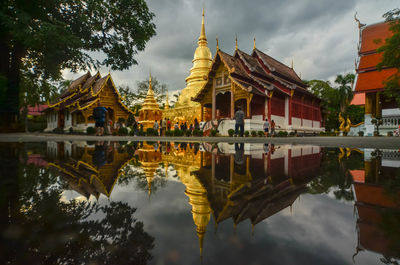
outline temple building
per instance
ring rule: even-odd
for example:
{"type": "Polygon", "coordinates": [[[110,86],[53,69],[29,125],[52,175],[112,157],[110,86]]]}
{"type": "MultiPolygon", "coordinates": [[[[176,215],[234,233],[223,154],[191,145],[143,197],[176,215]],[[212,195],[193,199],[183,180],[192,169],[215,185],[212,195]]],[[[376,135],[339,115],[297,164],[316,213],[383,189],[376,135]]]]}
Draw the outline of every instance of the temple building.
{"type": "Polygon", "coordinates": [[[387,132],[395,130],[400,124],[400,108],[393,99],[388,100],[382,93],[384,89],[384,83],[388,78],[397,73],[397,69],[393,68],[384,68],[380,71],[377,70],[376,65],[381,62],[382,57],[382,53],[377,52],[377,49],[384,44],[386,38],[390,37],[393,33],[389,30],[390,23],[384,22],[368,25],[359,23],[359,39],[358,50],[359,58],[356,64],[356,69],[357,75],[355,85],[355,93],[361,94],[365,95],[365,127],[363,128],[365,137],[374,135],[375,126],[371,121],[378,116],[382,118],[383,123],[380,127],[380,133],[386,135],[387,132]]]}
{"type": "Polygon", "coordinates": [[[142,146],[137,150],[139,157],[139,161],[142,169],[143,169],[146,179],[148,187],[148,193],[149,197],[151,196],[151,192],[152,184],[156,174],[156,171],[162,161],[162,157],[160,152],[156,152],[158,151],[154,149],[154,145],[146,142],[143,142],[142,146]]]}
{"type": "Polygon", "coordinates": [[[154,96],[154,92],[152,86],[152,80],[151,75],[150,73],[149,81],[149,85],[148,92],[141,109],[140,108],[139,115],[139,123],[144,126],[143,127],[144,131],[148,128],[153,128],[153,125],[155,120],[160,121],[162,117],[162,113],[156,100],[154,96]]]}
{"type": "Polygon", "coordinates": [[[186,87],[182,91],[174,107],[172,108],[166,108],[163,112],[163,118],[168,118],[172,121],[186,121],[188,124],[193,123],[196,117],[200,122],[201,116],[201,108],[200,104],[191,100],[200,90],[206,81],[204,78],[208,73],[211,67],[212,61],[212,55],[210,50],[207,45],[208,44],[205,32],[204,17],[204,11],[203,9],[201,28],[200,36],[198,39],[198,46],[194,52],[193,66],[190,70],[190,75],[186,79],[186,87]]]}
{"type": "Polygon", "coordinates": [[[127,119],[129,115],[134,113],[129,108],[122,103],[120,94],[116,88],[110,74],[102,78],[99,72],[92,76],[89,71],[86,74],[71,82],[67,90],[61,94],[59,98],[54,102],[49,104],[46,111],[47,115],[47,127],[45,131],[51,131],[58,127],[66,131],[72,129],[77,132],[85,132],[86,128],[90,126],[94,127],[95,122],[92,115],[97,102],[100,101],[100,104],[108,110],[107,115],[107,119],[113,123],[117,122],[119,118],[127,119]]]}
{"type": "Polygon", "coordinates": [[[255,41],[251,56],[237,48],[237,40],[234,55],[229,55],[218,48],[208,75],[203,78],[207,80],[199,92],[192,100],[201,103],[201,113],[211,113],[210,117],[201,116],[201,120],[219,120],[217,128],[222,135],[227,135],[228,130],[234,128],[234,112],[240,106],[246,115],[245,130],[262,130],[263,120],[267,119],[275,121],[277,131],[281,130],[290,132],[295,131],[299,133],[315,133],[323,131],[321,111],[321,100],[310,92],[292,68],[285,65],[256,48],[255,41]]]}

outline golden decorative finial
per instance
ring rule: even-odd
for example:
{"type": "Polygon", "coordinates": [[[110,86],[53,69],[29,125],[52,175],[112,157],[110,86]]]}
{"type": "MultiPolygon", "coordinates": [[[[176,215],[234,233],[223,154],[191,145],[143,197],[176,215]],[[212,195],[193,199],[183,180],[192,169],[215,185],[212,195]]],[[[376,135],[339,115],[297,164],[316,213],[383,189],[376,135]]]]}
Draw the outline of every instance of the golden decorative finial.
{"type": "Polygon", "coordinates": [[[216,35],[216,49],[218,52],[219,48],[219,44],[218,35],[216,35]]]}
{"type": "Polygon", "coordinates": [[[152,79],[151,72],[150,70],[149,79],[149,90],[152,90],[152,79]]]}
{"type": "Polygon", "coordinates": [[[235,50],[238,50],[238,45],[237,34],[235,34],[235,50]]]}
{"type": "Polygon", "coordinates": [[[204,9],[203,7],[202,16],[201,31],[200,36],[198,40],[198,44],[203,46],[207,45],[207,40],[205,32],[204,14],[204,9]]]}
{"type": "Polygon", "coordinates": [[[359,29],[364,26],[366,25],[362,23],[361,23],[359,19],[357,17],[357,12],[355,12],[354,17],[355,21],[357,22],[358,26],[359,29]]]}
{"type": "Polygon", "coordinates": [[[292,58],[291,65],[292,70],[294,66],[294,64],[293,60],[292,58]]]}
{"type": "Polygon", "coordinates": [[[256,37],[254,37],[253,50],[257,49],[256,48],[256,37]]]}

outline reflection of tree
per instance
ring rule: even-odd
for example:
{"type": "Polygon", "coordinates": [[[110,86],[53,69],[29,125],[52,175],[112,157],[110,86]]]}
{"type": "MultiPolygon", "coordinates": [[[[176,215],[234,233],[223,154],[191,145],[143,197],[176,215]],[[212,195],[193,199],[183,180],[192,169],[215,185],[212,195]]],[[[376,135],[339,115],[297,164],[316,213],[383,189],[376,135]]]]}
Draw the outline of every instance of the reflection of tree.
{"type": "Polygon", "coordinates": [[[58,183],[58,179],[50,175],[47,169],[18,164],[18,160],[23,153],[19,147],[0,145],[0,160],[8,163],[0,167],[0,186],[2,190],[0,202],[0,264],[146,264],[151,258],[150,250],[154,247],[154,239],[143,230],[143,223],[137,221],[133,216],[136,209],[123,202],[112,202],[108,205],[101,206],[84,201],[68,200],[62,197],[63,190],[58,183]]]}
{"type": "Polygon", "coordinates": [[[351,156],[344,158],[339,161],[338,158],[339,151],[337,149],[333,149],[325,148],[323,151],[323,158],[321,162],[321,175],[317,178],[310,182],[309,187],[309,193],[315,194],[328,193],[333,190],[333,194],[335,195],[336,199],[343,199],[349,201],[354,200],[353,194],[351,188],[352,180],[351,176],[348,172],[348,170],[353,169],[358,169],[363,167],[363,158],[361,154],[353,152],[351,156]]]}

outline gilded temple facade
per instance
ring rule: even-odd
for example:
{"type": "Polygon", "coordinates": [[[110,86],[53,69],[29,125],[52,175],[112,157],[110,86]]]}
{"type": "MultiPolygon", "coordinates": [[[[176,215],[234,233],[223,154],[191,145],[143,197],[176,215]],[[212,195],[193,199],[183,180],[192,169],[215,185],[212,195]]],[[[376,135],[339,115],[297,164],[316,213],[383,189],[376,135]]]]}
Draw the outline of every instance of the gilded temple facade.
{"type": "Polygon", "coordinates": [[[172,108],[166,108],[163,112],[163,118],[168,118],[172,121],[186,121],[188,124],[193,123],[195,118],[201,121],[201,105],[198,103],[191,100],[200,90],[201,88],[206,82],[205,78],[210,70],[212,62],[212,55],[210,50],[207,45],[208,43],[205,32],[204,15],[204,11],[203,9],[201,28],[200,36],[198,39],[198,46],[194,52],[193,66],[190,70],[190,75],[186,79],[186,87],[182,91],[174,107],[172,108]]]}
{"type": "Polygon", "coordinates": [[[44,131],[49,132],[56,128],[60,128],[66,131],[71,129],[76,132],[85,132],[86,128],[90,126],[94,127],[95,123],[94,119],[92,115],[97,102],[99,101],[101,105],[107,109],[107,120],[113,124],[121,118],[127,120],[128,116],[134,113],[121,101],[121,97],[115,86],[110,74],[102,78],[99,72],[92,76],[89,71],[87,73],[71,82],[67,90],[60,95],[55,102],[50,103],[46,111],[47,117],[47,127],[44,131]]]}

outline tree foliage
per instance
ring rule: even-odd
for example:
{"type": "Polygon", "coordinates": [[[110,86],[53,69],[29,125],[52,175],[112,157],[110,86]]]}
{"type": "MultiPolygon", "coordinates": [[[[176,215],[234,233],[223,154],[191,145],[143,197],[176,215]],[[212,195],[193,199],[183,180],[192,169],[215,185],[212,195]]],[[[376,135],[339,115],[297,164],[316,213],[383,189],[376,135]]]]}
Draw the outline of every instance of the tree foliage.
{"type": "Polygon", "coordinates": [[[383,16],[390,25],[389,29],[392,31],[393,35],[385,40],[385,42],[377,51],[382,53],[382,60],[377,66],[378,70],[381,70],[385,68],[396,68],[397,72],[386,80],[385,85],[384,94],[387,98],[396,100],[398,106],[400,106],[400,8],[396,8],[384,14],[383,16]]]}
{"type": "Polygon", "coordinates": [[[35,75],[31,80],[35,81],[39,90],[47,80],[60,80],[62,69],[69,69],[73,71],[89,69],[95,67],[106,66],[114,70],[124,70],[137,63],[135,56],[138,52],[144,50],[146,44],[155,33],[155,26],[152,21],[154,14],[150,12],[144,0],[86,0],[82,1],[68,0],[48,0],[28,1],[6,0],[0,3],[0,67],[0,87],[1,112],[10,113],[16,113],[19,107],[19,98],[21,77],[32,78],[28,75],[35,75]],[[104,54],[103,59],[99,60],[99,53],[104,54]]]}

